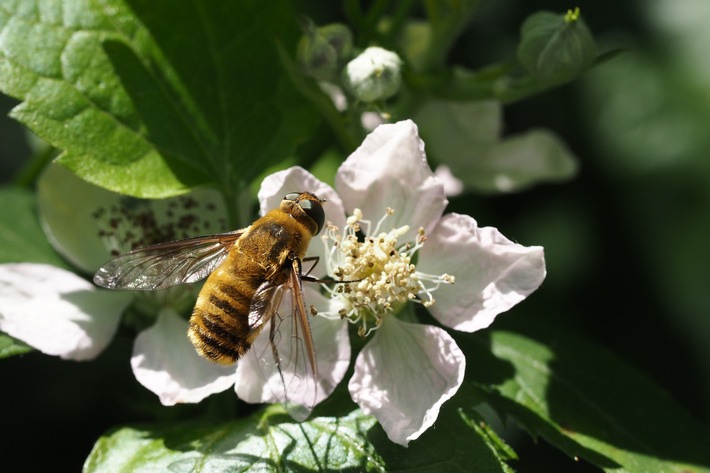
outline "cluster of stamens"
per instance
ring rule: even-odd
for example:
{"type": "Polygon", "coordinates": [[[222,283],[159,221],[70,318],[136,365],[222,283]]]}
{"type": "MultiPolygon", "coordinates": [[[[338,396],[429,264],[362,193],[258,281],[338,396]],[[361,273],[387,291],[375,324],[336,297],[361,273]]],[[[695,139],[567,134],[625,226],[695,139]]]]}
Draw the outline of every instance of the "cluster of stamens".
{"type": "Polygon", "coordinates": [[[341,234],[338,227],[329,222],[323,237],[326,248],[326,264],[328,272],[339,280],[353,282],[326,287],[332,298],[338,298],[343,306],[335,315],[361,325],[357,331],[363,338],[379,326],[386,315],[395,311],[409,301],[420,303],[427,307],[435,303],[432,293],[443,283],[450,284],[455,281],[452,275],[431,275],[418,272],[412,258],[424,244],[426,237],[424,229],[419,228],[415,241],[402,244],[397,241],[410,230],[407,225],[385,232],[380,230],[383,222],[395,212],[389,208],[373,229],[370,221],[364,220],[361,210],[357,208],[347,220],[346,226],[341,234]]]}

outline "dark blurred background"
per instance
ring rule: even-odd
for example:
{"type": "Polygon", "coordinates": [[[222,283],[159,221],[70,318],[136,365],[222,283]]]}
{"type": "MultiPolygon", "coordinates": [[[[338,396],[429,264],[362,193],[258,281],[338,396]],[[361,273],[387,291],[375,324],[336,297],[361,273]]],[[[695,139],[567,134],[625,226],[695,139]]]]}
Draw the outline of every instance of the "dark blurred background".
{"type": "MultiPolygon", "coordinates": [[[[574,83],[506,107],[505,118],[507,134],[543,126],[558,132],[580,160],[580,174],[569,183],[541,186],[519,194],[498,197],[466,195],[451,199],[453,208],[466,210],[482,224],[495,226],[512,239],[526,245],[545,246],[549,276],[536,294],[504,317],[506,326],[534,317],[575,332],[597,342],[646,373],[701,422],[710,422],[710,255],[710,62],[706,58],[710,43],[710,3],[705,0],[656,0],[584,2],[502,0],[487,2],[452,54],[451,61],[474,68],[514,56],[519,27],[526,16],[540,9],[562,12],[579,5],[602,50],[625,48],[627,52],[598,67],[574,83]]],[[[114,425],[145,420],[157,401],[135,383],[129,368],[130,337],[118,337],[110,349],[94,363],[65,362],[35,353],[0,361],[3,376],[14,389],[2,389],[5,456],[21,461],[25,471],[77,471],[98,436],[114,425]],[[42,444],[42,455],[33,455],[33,444],[42,444]]],[[[12,181],[31,155],[23,129],[4,115],[17,102],[0,97],[0,175],[4,184],[12,181]]],[[[551,447],[521,439],[515,447],[523,461],[513,466],[519,471],[597,471],[590,466],[566,458],[551,447]]]]}

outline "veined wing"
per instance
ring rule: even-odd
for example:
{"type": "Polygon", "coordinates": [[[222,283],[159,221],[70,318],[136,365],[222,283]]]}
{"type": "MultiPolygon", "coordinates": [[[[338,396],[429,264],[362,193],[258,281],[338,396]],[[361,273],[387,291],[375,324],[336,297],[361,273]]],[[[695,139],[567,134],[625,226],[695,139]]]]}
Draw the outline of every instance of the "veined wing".
{"type": "Polygon", "coordinates": [[[111,289],[148,290],[158,290],[180,284],[198,281],[206,277],[223,262],[229,251],[246,229],[232,232],[169,242],[143,247],[117,257],[108,262],[97,271],[93,278],[94,284],[111,289]]]}
{"type": "Polygon", "coordinates": [[[254,356],[271,395],[267,397],[282,403],[295,420],[302,421],[308,417],[316,403],[318,391],[316,357],[308,317],[303,299],[299,262],[294,260],[292,267],[288,269],[288,280],[283,284],[277,286],[267,282],[262,285],[255,295],[250,316],[250,325],[261,317],[262,333],[255,341],[250,356],[254,356]],[[262,314],[252,308],[267,305],[269,310],[262,314]],[[269,296],[269,305],[263,302],[269,296]]]}

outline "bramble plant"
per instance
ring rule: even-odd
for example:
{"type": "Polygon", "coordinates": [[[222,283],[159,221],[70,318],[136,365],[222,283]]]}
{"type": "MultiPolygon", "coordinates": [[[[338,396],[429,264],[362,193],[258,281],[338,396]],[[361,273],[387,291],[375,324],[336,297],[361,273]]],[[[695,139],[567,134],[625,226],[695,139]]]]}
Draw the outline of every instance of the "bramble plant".
{"type": "MultiPolygon", "coordinates": [[[[503,134],[503,108],[575,80],[611,54],[600,52],[580,10],[532,13],[521,25],[517,53],[476,71],[453,63],[449,57],[483,2],[473,0],[344,2],[338,20],[317,22],[305,2],[122,0],[14,0],[0,6],[0,91],[18,100],[10,115],[47,143],[21,177],[25,185],[0,188],[0,358],[33,352],[92,363],[128,337],[133,353],[120,352],[140,387],[134,413],[99,437],[84,464],[84,472],[197,471],[458,471],[509,472],[524,465],[509,427],[512,423],[576,460],[613,472],[710,472],[710,434],[648,378],[604,349],[565,330],[534,322],[544,317],[531,299],[545,289],[546,261],[557,249],[508,238],[482,220],[497,220],[493,212],[476,222],[477,199],[522,192],[545,183],[563,183],[577,176],[577,158],[553,131],[539,127],[520,134],[503,134]],[[244,228],[293,191],[310,191],[325,199],[326,227],[311,243],[308,255],[320,257],[312,275],[354,281],[346,285],[304,284],[318,364],[318,402],[309,419],[296,423],[278,403],[251,357],[227,368],[199,358],[186,336],[187,323],[200,283],[154,292],[107,291],[92,284],[91,275],[110,258],[143,245],[244,228]],[[509,310],[524,313],[530,323],[495,328],[509,310]]],[[[6,378],[5,389],[24,389],[21,383],[6,378]]],[[[253,346],[268,344],[266,330],[253,346]]]]}

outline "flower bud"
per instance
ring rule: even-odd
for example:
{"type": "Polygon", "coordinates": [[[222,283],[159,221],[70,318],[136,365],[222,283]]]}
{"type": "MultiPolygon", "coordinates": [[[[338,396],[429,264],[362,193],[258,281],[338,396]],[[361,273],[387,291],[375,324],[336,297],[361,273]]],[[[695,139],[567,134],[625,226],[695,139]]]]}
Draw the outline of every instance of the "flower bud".
{"type": "Polygon", "coordinates": [[[531,75],[541,82],[547,85],[558,85],[572,80],[590,66],[595,60],[597,53],[595,42],[591,33],[580,16],[578,8],[563,15],[543,11],[535,13],[527,18],[522,26],[520,43],[518,47],[518,58],[531,75]]]}
{"type": "Polygon", "coordinates": [[[343,73],[343,84],[353,95],[357,99],[363,102],[372,102],[386,99],[397,93],[401,84],[401,68],[402,62],[397,54],[379,47],[369,47],[358,56],[347,64],[343,73]]]}
{"type": "Polygon", "coordinates": [[[297,47],[297,60],[304,73],[320,81],[333,81],[337,79],[340,67],[352,56],[352,34],[346,25],[335,23],[318,28],[310,19],[304,17],[301,21],[301,25],[304,32],[297,47]]]}

